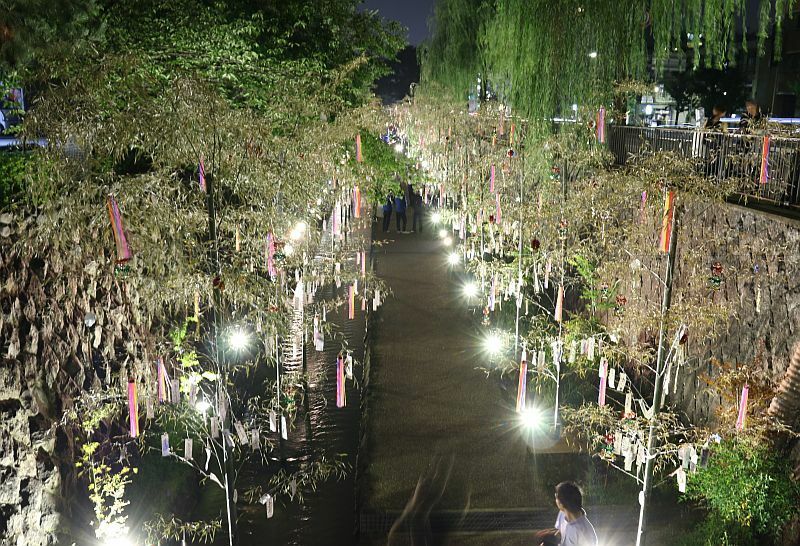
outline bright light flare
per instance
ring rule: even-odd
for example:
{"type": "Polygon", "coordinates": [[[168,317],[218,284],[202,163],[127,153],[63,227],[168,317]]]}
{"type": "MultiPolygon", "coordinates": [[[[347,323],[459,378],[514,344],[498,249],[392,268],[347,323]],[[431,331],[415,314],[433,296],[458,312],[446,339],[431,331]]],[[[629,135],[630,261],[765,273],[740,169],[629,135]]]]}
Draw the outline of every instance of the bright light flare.
{"type": "Polygon", "coordinates": [[[470,282],[465,284],[463,288],[464,295],[469,298],[475,298],[479,293],[479,286],[474,282],[470,282]]]}
{"type": "Polygon", "coordinates": [[[484,349],[492,355],[496,355],[502,352],[504,348],[504,342],[502,336],[496,332],[488,334],[484,340],[484,349]]]}
{"type": "Polygon", "coordinates": [[[437,224],[441,222],[441,213],[437,212],[434,212],[431,217],[432,222],[435,224],[437,224]]]}
{"type": "Polygon", "coordinates": [[[454,266],[458,265],[460,263],[461,259],[460,255],[456,252],[453,252],[448,255],[448,259],[447,260],[449,264],[449,265],[454,266]]]}
{"type": "Polygon", "coordinates": [[[447,246],[451,246],[453,243],[453,238],[449,236],[447,236],[443,239],[443,243],[447,246]]]}
{"type": "Polygon", "coordinates": [[[304,235],[307,228],[307,224],[303,221],[299,221],[293,229],[290,234],[290,239],[294,241],[300,240],[304,235]]]}
{"type": "Polygon", "coordinates": [[[589,57],[593,59],[596,58],[597,58],[598,54],[596,51],[593,51],[589,53],[589,57]]]}
{"type": "Polygon", "coordinates": [[[445,229],[443,228],[439,230],[438,233],[439,238],[443,239],[448,236],[448,231],[445,229]]]}
{"type": "Polygon", "coordinates": [[[248,346],[249,342],[249,337],[247,333],[241,329],[237,329],[232,332],[229,337],[229,344],[232,349],[236,351],[242,351],[248,346]]]}
{"type": "Polygon", "coordinates": [[[520,421],[524,428],[530,431],[538,429],[542,423],[542,413],[536,408],[530,407],[524,409],[520,415],[520,421]]]}
{"type": "Polygon", "coordinates": [[[200,399],[195,405],[195,409],[199,412],[203,414],[204,414],[211,408],[211,404],[207,401],[203,399],[200,399]]]}
{"type": "Polygon", "coordinates": [[[287,243],[284,247],[284,255],[287,256],[291,256],[293,255],[295,250],[293,245],[287,243]]]}
{"type": "Polygon", "coordinates": [[[394,147],[394,150],[399,153],[403,153],[404,149],[404,146],[402,142],[398,142],[394,147]]]}

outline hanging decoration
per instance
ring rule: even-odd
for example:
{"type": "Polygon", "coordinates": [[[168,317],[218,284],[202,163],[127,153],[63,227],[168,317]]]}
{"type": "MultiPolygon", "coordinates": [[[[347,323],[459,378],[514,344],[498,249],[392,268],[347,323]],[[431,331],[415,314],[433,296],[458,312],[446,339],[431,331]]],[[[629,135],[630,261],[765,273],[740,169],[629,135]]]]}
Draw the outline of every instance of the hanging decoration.
{"type": "Polygon", "coordinates": [[[168,381],[166,369],[162,358],[158,357],[156,361],[157,371],[157,397],[159,402],[162,403],[166,401],[167,395],[167,381],[168,381]]]}
{"type": "Polygon", "coordinates": [[[749,390],[749,385],[745,385],[742,389],[740,401],[738,414],[736,424],[736,429],[741,430],[745,428],[747,406],[748,402],[749,390]]]}
{"type": "Polygon", "coordinates": [[[768,169],[770,149],[770,135],[766,134],[768,135],[764,135],[762,145],[762,154],[760,172],[760,184],[767,184],[769,179],[769,174],[768,169]]]}
{"type": "Polygon", "coordinates": [[[337,357],[336,366],[337,366],[336,373],[336,404],[338,408],[344,407],[346,403],[345,380],[345,363],[341,351],[337,357]]]}
{"type": "Polygon", "coordinates": [[[114,236],[117,251],[116,272],[123,272],[126,263],[133,257],[127,241],[119,207],[112,193],[107,196],[107,206],[114,236]]]}
{"type": "Polygon", "coordinates": [[[563,308],[564,290],[563,285],[559,285],[556,303],[554,312],[554,316],[555,320],[559,323],[563,321],[563,308]]]}
{"type": "Polygon", "coordinates": [[[647,191],[642,191],[641,196],[639,215],[640,225],[645,223],[646,214],[645,216],[646,210],[647,196],[647,191]]]}
{"type": "Polygon", "coordinates": [[[168,457],[170,454],[170,450],[169,437],[168,433],[163,433],[161,437],[161,451],[162,457],[168,457]]]}
{"type": "Polygon", "coordinates": [[[354,218],[358,219],[361,218],[361,194],[359,186],[354,186],[353,191],[353,210],[354,218]]]}
{"type": "Polygon", "coordinates": [[[277,276],[277,272],[275,266],[275,238],[271,230],[267,235],[267,240],[265,246],[266,259],[267,271],[270,278],[274,280],[277,276]]]}
{"type": "Polygon", "coordinates": [[[362,151],[362,147],[361,138],[360,134],[357,134],[355,138],[356,154],[356,161],[357,163],[361,163],[363,162],[362,151]]]}
{"type": "Polygon", "coordinates": [[[598,400],[598,404],[602,407],[606,405],[606,394],[608,371],[608,363],[607,359],[603,357],[600,362],[599,374],[600,378],[600,384],[598,400]]]}
{"type": "Polygon", "coordinates": [[[355,317],[355,300],[356,288],[354,283],[349,286],[348,301],[348,318],[352,321],[355,317]]]}
{"type": "Polygon", "coordinates": [[[130,433],[131,437],[135,438],[139,435],[138,412],[138,402],[137,389],[135,381],[129,379],[128,386],[128,407],[129,411],[130,433]]]}
{"type": "Polygon", "coordinates": [[[596,128],[597,140],[599,143],[604,144],[606,140],[605,131],[605,116],[606,112],[604,107],[601,106],[597,113],[596,124],[596,128]]]}
{"type": "Polygon", "coordinates": [[[662,220],[662,224],[660,240],[660,252],[669,253],[670,241],[674,212],[674,203],[676,195],[676,192],[671,190],[665,190],[664,212],[662,220]]]}
{"type": "Polygon", "coordinates": [[[204,162],[204,158],[202,154],[199,159],[198,173],[199,187],[204,193],[207,192],[206,177],[204,162]]]}
{"type": "Polygon", "coordinates": [[[525,409],[527,377],[527,352],[525,347],[523,347],[520,365],[517,397],[516,402],[516,412],[520,413],[525,409]]]}

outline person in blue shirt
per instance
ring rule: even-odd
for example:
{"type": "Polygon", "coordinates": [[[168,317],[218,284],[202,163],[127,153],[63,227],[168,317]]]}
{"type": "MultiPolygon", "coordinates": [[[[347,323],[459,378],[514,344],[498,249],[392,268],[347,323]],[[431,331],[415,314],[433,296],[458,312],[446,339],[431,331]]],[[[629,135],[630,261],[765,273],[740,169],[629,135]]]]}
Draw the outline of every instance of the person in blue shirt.
{"type": "Polygon", "coordinates": [[[406,201],[404,196],[400,195],[395,197],[394,201],[396,218],[396,228],[397,232],[406,232],[407,227],[406,206],[406,201]],[[402,223],[402,231],[401,228],[401,221],[402,223]]]}
{"type": "Polygon", "coordinates": [[[387,197],[385,202],[382,207],[383,215],[383,231],[384,233],[388,232],[390,223],[391,216],[394,204],[394,195],[390,192],[387,197]]]}

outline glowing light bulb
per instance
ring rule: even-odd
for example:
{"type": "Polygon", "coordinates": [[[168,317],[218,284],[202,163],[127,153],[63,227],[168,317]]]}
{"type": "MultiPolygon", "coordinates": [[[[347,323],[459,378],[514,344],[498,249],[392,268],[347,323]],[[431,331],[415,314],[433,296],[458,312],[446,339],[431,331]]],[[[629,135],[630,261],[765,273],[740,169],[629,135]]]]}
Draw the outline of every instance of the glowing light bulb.
{"type": "Polygon", "coordinates": [[[237,329],[232,332],[229,338],[229,344],[232,349],[236,351],[240,351],[247,347],[249,340],[247,333],[240,329],[237,329]]]}
{"type": "Polygon", "coordinates": [[[201,399],[195,405],[195,409],[199,412],[204,414],[210,409],[211,405],[207,400],[201,399]]]}
{"type": "Polygon", "coordinates": [[[541,417],[541,413],[535,408],[530,408],[524,409],[520,416],[520,420],[522,424],[526,429],[530,430],[534,430],[540,426],[542,421],[541,417]]]}
{"type": "Polygon", "coordinates": [[[447,246],[451,246],[453,243],[453,238],[449,236],[446,236],[443,240],[444,245],[447,246]]]}
{"type": "Polygon", "coordinates": [[[598,54],[596,51],[593,51],[589,53],[589,57],[593,59],[596,58],[597,58],[598,54]]]}
{"type": "Polygon", "coordinates": [[[441,219],[441,214],[438,212],[434,212],[431,218],[433,223],[436,224],[440,223],[441,219]]]}
{"type": "Polygon", "coordinates": [[[497,355],[503,350],[504,344],[502,337],[495,331],[487,336],[484,340],[484,346],[487,351],[492,355],[497,355]]]}
{"type": "Polygon", "coordinates": [[[447,230],[443,228],[439,230],[438,233],[439,238],[445,238],[448,234],[447,230]]]}
{"type": "Polygon", "coordinates": [[[452,253],[448,255],[448,263],[452,266],[458,265],[461,259],[458,253],[454,252],[452,252],[452,253]]]}
{"type": "Polygon", "coordinates": [[[476,282],[471,282],[464,285],[463,290],[465,297],[472,298],[477,296],[479,292],[479,288],[476,282]]]}

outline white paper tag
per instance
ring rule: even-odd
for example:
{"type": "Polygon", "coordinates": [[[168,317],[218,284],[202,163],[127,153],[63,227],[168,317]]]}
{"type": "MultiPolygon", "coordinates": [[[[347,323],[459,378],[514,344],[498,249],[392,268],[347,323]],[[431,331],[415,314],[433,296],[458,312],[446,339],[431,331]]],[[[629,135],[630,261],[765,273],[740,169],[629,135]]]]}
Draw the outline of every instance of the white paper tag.
{"type": "Polygon", "coordinates": [[[281,423],[281,435],[284,440],[288,440],[288,432],[286,420],[285,416],[281,415],[280,421],[281,423]]]}
{"type": "Polygon", "coordinates": [[[192,450],[193,446],[193,440],[190,438],[186,438],[184,442],[184,458],[188,460],[192,460],[193,458],[192,450]]]}
{"type": "Polygon", "coordinates": [[[277,431],[276,416],[276,414],[274,410],[270,410],[269,413],[269,424],[270,432],[272,432],[273,433],[277,431]]]}
{"type": "Polygon", "coordinates": [[[235,430],[241,444],[246,446],[249,442],[249,439],[245,429],[241,422],[236,422],[234,425],[235,430]]]}
{"type": "Polygon", "coordinates": [[[622,392],[625,388],[627,383],[627,375],[625,371],[621,369],[619,376],[619,380],[617,383],[617,388],[618,392],[622,392]]]}
{"type": "Polygon", "coordinates": [[[170,454],[170,450],[169,437],[168,433],[163,433],[161,437],[161,449],[162,457],[168,457],[170,454]]]}
{"type": "Polygon", "coordinates": [[[682,467],[679,467],[676,473],[677,482],[678,484],[678,488],[680,493],[686,493],[687,477],[686,473],[682,467]]]}

